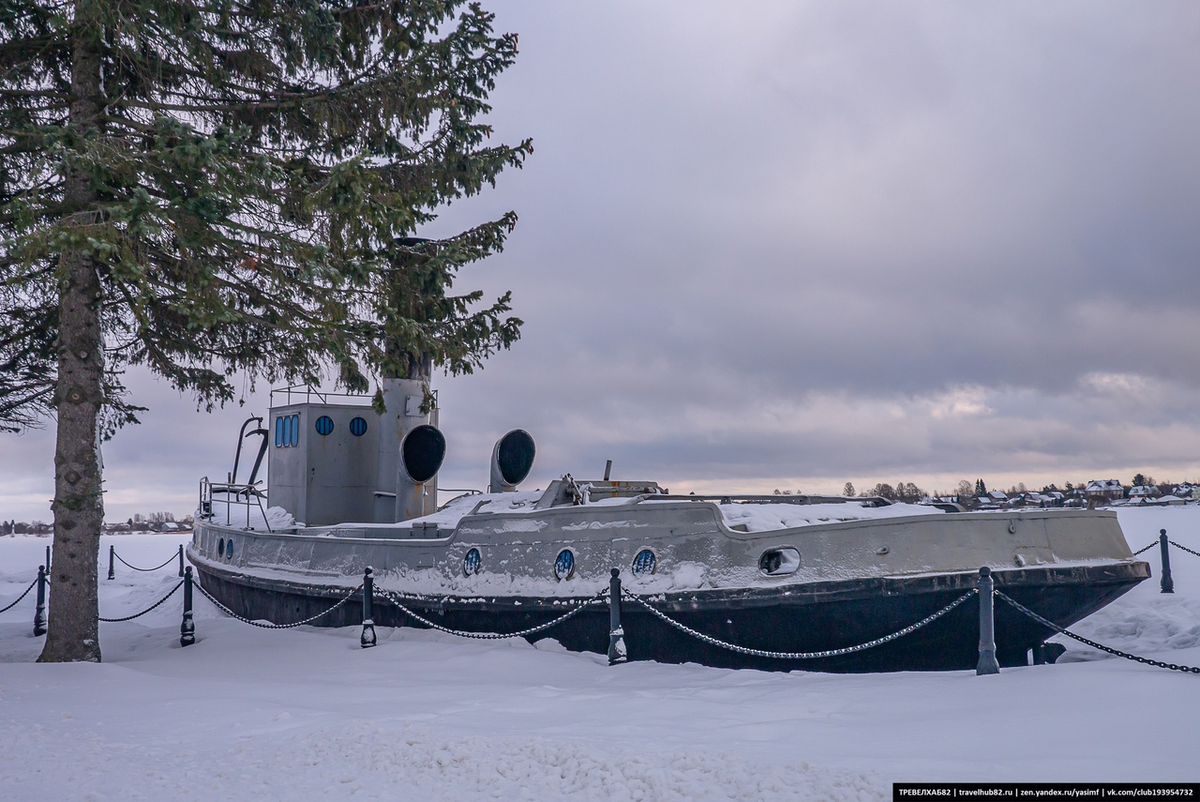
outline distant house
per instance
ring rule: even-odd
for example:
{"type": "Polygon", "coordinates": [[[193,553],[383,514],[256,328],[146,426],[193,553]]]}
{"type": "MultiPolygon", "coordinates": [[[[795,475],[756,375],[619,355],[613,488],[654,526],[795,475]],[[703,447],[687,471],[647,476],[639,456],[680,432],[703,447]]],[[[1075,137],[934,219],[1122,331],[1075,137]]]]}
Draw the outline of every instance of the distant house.
{"type": "Polygon", "coordinates": [[[1084,489],[1084,495],[1087,501],[1089,508],[1104,505],[1116,500],[1124,498],[1124,489],[1119,479],[1111,479],[1107,480],[1095,480],[1088,482],[1084,489]]]}
{"type": "Polygon", "coordinates": [[[1162,493],[1157,486],[1136,486],[1130,489],[1129,496],[1130,499],[1154,499],[1160,497],[1162,493]]]}

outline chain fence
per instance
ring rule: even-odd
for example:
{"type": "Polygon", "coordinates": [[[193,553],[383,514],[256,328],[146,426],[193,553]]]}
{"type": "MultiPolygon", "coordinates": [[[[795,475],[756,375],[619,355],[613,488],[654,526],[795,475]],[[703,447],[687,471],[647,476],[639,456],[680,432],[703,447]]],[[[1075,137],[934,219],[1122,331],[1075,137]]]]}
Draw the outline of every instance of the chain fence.
{"type": "Polygon", "coordinates": [[[939,610],[915,623],[893,633],[861,644],[837,649],[812,652],[781,652],[749,648],[729,643],[699,632],[672,618],[654,607],[641,597],[626,591],[622,592],[625,597],[636,602],[662,621],[679,630],[708,644],[749,656],[753,656],[787,660],[804,660],[843,656],[875,647],[907,635],[929,624],[953,610],[978,593],[978,589],[972,589],[939,610]]]}
{"type": "Polygon", "coordinates": [[[195,583],[193,587],[199,590],[201,594],[223,612],[231,617],[249,625],[265,629],[290,629],[308,624],[329,614],[341,607],[363,589],[361,584],[329,608],[301,621],[287,624],[278,624],[253,620],[238,614],[219,601],[199,583],[195,583]]]}
{"type": "Polygon", "coordinates": [[[399,595],[383,589],[376,589],[375,595],[386,599],[406,615],[430,628],[461,637],[480,640],[497,640],[524,637],[549,629],[572,618],[590,606],[602,602],[609,591],[605,589],[580,603],[576,608],[553,620],[518,632],[508,633],[486,633],[457,630],[440,625],[416,613],[403,604],[399,595]]]}
{"type": "Polygon", "coordinates": [[[1048,627],[1063,635],[1110,654],[1152,666],[1190,673],[1200,674],[1200,667],[1193,667],[1172,663],[1167,663],[1131,654],[1103,645],[1072,632],[1039,615],[997,589],[994,594],[1032,619],[1043,625],[1048,627]]]}
{"type": "Polygon", "coordinates": [[[99,617],[98,621],[110,623],[126,622],[135,619],[152,611],[164,603],[172,596],[185,584],[182,579],[161,599],[146,609],[136,614],[119,618],[111,618],[99,617]]]}
{"type": "Polygon", "coordinates": [[[151,572],[159,570],[174,562],[178,559],[178,555],[174,554],[162,564],[153,568],[143,568],[132,565],[125,560],[114,550],[113,554],[116,558],[120,562],[130,569],[141,572],[151,572]]]}
{"type": "Polygon", "coordinates": [[[1173,546],[1184,551],[1196,556],[1200,556],[1200,553],[1168,539],[1168,543],[1173,546]]]}
{"type": "MultiPolygon", "coordinates": [[[[617,570],[613,569],[613,585],[587,598],[574,600],[578,606],[551,620],[516,632],[502,633],[458,630],[440,624],[416,612],[408,605],[415,601],[430,601],[430,597],[401,593],[373,586],[369,568],[363,582],[326,609],[301,621],[279,624],[251,619],[234,612],[199,583],[192,583],[190,566],[186,578],[177,583],[168,593],[146,609],[132,615],[116,618],[99,617],[99,621],[109,623],[127,622],[139,618],[160,607],[184,587],[184,645],[190,643],[191,591],[193,587],[223,613],[244,623],[263,629],[290,629],[310,624],[336,611],[361,593],[363,597],[364,613],[368,613],[370,600],[381,599],[390,603],[405,616],[426,627],[459,637],[480,640],[524,638],[563,624],[586,610],[605,603],[607,595],[615,624],[610,636],[623,644],[624,631],[619,622],[619,599],[623,598],[635,603],[665,624],[708,645],[749,656],[785,660],[810,660],[844,656],[877,647],[912,633],[936,621],[981,592],[978,588],[973,588],[935,612],[897,631],[853,646],[810,652],[787,652],[753,648],[731,643],[693,629],[653,606],[650,600],[620,587],[617,570]]],[[[992,592],[1021,613],[1057,633],[1109,654],[1156,667],[1199,675],[1200,668],[1141,657],[1090,640],[1052,622],[997,589],[992,592]]],[[[46,588],[50,586],[49,576],[42,570],[19,596],[0,610],[2,614],[14,608],[41,582],[46,588]]],[[[1159,538],[1132,554],[1139,555],[1160,544],[1164,550],[1164,563],[1167,544],[1196,556],[1200,553],[1166,538],[1165,529],[1159,538]]],[[[135,571],[146,572],[161,570],[178,558],[175,554],[153,569],[132,565],[114,551],[109,552],[125,566],[135,571]]],[[[363,646],[374,645],[373,628],[368,645],[366,629],[374,623],[364,614],[363,646]]],[[[39,588],[38,611],[44,633],[43,596],[39,588]]],[[[610,663],[624,660],[624,656],[614,661],[610,645],[610,663]]],[[[38,622],[35,618],[35,634],[39,634],[38,622]]]]}
{"type": "MultiPolygon", "coordinates": [[[[19,597],[8,605],[3,608],[0,608],[0,613],[6,612],[14,607],[25,598],[38,583],[38,579],[35,578],[19,597]]],[[[49,584],[48,579],[45,584],[49,584]]]]}

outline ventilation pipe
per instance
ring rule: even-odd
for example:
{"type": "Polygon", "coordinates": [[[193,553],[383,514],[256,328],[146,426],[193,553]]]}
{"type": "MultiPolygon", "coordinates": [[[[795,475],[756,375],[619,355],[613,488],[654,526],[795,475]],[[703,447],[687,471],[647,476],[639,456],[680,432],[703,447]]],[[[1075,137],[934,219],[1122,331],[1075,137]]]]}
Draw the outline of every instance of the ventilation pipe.
{"type": "Polygon", "coordinates": [[[425,396],[425,383],[420,380],[388,378],[381,383],[386,412],[380,416],[380,432],[378,447],[374,521],[380,523],[401,522],[436,510],[437,471],[445,454],[445,440],[436,428],[436,409],[432,414],[421,411],[425,396]],[[416,431],[430,429],[437,435],[426,432],[409,439],[416,431]],[[429,465],[434,463],[432,473],[427,475],[429,465]],[[424,476],[421,480],[414,479],[416,475],[424,476]]]}
{"type": "Polygon", "coordinates": [[[399,522],[426,515],[428,494],[436,491],[436,487],[430,485],[442,465],[446,451],[446,441],[441,432],[433,425],[421,424],[407,433],[400,445],[400,474],[398,478],[394,520],[399,522]]]}
{"type": "Polygon", "coordinates": [[[491,460],[490,481],[489,492],[513,492],[516,488],[528,475],[533,465],[535,454],[535,447],[533,439],[529,433],[521,429],[515,429],[506,434],[495,443],[491,460]]]}

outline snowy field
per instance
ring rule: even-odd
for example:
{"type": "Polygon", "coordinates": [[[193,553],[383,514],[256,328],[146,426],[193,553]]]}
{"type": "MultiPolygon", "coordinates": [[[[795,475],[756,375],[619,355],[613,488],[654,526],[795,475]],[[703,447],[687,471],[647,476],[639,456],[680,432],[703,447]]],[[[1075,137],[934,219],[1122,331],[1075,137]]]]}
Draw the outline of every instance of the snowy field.
{"type": "MultiPolygon", "coordinates": [[[[1165,670],[1102,654],[1072,640],[1058,665],[1007,669],[981,678],[972,672],[847,675],[743,671],[642,663],[609,667],[600,655],[567,653],[552,642],[477,642],[410,628],[380,630],[378,648],[360,649],[358,628],[264,631],[224,617],[196,594],[196,645],[179,647],[180,594],[136,622],[101,625],[103,664],[37,665],[42,638],[32,637],[33,594],[0,617],[0,800],[480,800],[887,800],[894,781],[1200,781],[1200,675],[1165,670]]],[[[1168,662],[1200,666],[1200,557],[1171,549],[1176,594],[1160,595],[1158,547],[1145,553],[1155,577],[1072,629],[1107,645],[1168,662]]],[[[116,580],[105,581],[109,543],[134,565],[153,566],[169,558],[185,536],[157,535],[103,538],[100,613],[115,618],[142,610],[178,583],[174,565],[154,573],[136,573],[118,563],[116,580]]],[[[1123,510],[1119,519],[1134,550],[1155,541],[1160,527],[1182,545],[1200,552],[1200,507],[1123,510]]],[[[0,608],[13,601],[35,576],[48,539],[0,536],[0,608]]]]}

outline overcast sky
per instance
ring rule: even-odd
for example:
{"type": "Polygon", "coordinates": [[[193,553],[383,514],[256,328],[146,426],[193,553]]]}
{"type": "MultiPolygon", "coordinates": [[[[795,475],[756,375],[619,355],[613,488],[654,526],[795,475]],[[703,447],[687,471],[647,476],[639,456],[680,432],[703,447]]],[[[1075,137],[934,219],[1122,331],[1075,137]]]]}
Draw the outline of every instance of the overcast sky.
{"type": "MultiPolygon", "coordinates": [[[[521,218],[504,254],[467,270],[459,287],[513,292],[516,313],[526,321],[522,341],[472,377],[437,379],[449,449],[442,486],[483,487],[492,442],[511,427],[527,428],[539,446],[530,488],[563,474],[598,477],[612,458],[614,478],[656,479],[674,490],[841,492],[842,484],[911,481],[930,491],[983,477],[991,487],[1151,475],[1161,480],[1200,479],[1200,6],[1192,2],[759,2],[747,8],[708,2],[487,2],[501,29],[519,32],[521,53],[492,96],[497,139],[533,138],[536,151],[523,170],[504,173],[496,190],[452,207],[424,235],[442,235],[512,208],[521,218]]],[[[153,410],[104,449],[108,517],[193,510],[197,477],[228,471],[241,418],[266,412],[265,394],[246,394],[247,405],[211,417],[146,376],[132,376],[136,398],[153,410]]],[[[53,445],[51,430],[0,437],[0,517],[50,520],[53,445]]]]}

